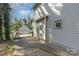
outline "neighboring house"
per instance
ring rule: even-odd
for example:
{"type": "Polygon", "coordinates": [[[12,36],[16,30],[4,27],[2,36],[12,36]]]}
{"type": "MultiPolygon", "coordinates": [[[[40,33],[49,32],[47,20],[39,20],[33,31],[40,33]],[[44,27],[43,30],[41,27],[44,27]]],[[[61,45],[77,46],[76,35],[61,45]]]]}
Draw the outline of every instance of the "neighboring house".
{"type": "Polygon", "coordinates": [[[48,16],[48,13],[43,11],[46,11],[43,6],[39,3],[37,4],[35,4],[33,8],[34,14],[34,25],[33,23],[34,29],[34,37],[39,40],[44,40],[45,42],[46,38],[46,20],[48,16]]]}
{"type": "MultiPolygon", "coordinates": [[[[42,4],[35,4],[33,8],[34,14],[34,20],[36,24],[36,27],[33,29],[38,31],[36,31],[36,36],[38,33],[38,39],[41,35],[45,41],[46,39],[46,42],[52,44],[56,44],[60,46],[62,46],[66,49],[65,50],[68,48],[72,49],[70,48],[79,49],[79,4],[77,3],[44,3],[42,4]]],[[[34,32],[35,34],[35,31],[34,32]]]]}
{"type": "Polygon", "coordinates": [[[25,25],[22,25],[22,27],[18,29],[17,34],[16,32],[15,38],[27,37],[32,36],[32,33],[30,33],[30,29],[25,25]]]}

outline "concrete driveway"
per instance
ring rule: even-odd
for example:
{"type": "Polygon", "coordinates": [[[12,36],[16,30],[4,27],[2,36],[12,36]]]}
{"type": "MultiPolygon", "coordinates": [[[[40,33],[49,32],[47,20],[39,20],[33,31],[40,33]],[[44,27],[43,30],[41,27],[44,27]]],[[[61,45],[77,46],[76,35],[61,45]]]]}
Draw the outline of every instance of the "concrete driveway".
{"type": "Polygon", "coordinates": [[[18,38],[20,39],[16,39],[15,42],[15,50],[14,55],[19,56],[55,56],[55,54],[52,54],[46,51],[39,48],[40,46],[40,45],[37,41],[32,39],[33,38],[18,38]]]}

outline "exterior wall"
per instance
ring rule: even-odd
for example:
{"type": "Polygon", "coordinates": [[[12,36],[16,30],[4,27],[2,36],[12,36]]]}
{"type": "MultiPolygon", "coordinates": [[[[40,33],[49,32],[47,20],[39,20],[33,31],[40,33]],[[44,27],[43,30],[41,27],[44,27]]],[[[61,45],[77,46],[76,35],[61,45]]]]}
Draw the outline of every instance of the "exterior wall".
{"type": "Polygon", "coordinates": [[[45,40],[45,39],[46,35],[45,37],[46,30],[45,32],[46,24],[46,19],[43,17],[46,16],[47,13],[44,13],[45,10],[43,6],[40,4],[39,7],[38,5],[34,11],[34,15],[33,28],[34,28],[33,31],[34,38],[38,39],[42,39],[45,40]],[[43,29],[40,29],[41,28],[43,29]]]}
{"type": "Polygon", "coordinates": [[[61,44],[65,46],[71,47],[77,49],[79,49],[79,4],[75,3],[72,3],[68,4],[69,3],[61,4],[56,4],[54,3],[52,8],[53,8],[52,10],[50,6],[49,8],[50,4],[44,4],[45,7],[49,14],[49,16],[47,22],[47,30],[46,28],[47,32],[47,41],[50,43],[56,43],[61,44]],[[58,19],[62,19],[62,29],[54,29],[54,21],[56,20],[60,20],[58,19]]]}

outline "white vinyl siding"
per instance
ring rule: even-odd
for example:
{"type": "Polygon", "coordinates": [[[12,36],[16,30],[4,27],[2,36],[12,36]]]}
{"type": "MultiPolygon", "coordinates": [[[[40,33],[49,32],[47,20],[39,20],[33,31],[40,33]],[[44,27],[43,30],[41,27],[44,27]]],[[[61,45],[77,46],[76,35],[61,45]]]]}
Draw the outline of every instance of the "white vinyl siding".
{"type": "MultiPolygon", "coordinates": [[[[53,12],[49,6],[45,6],[50,15],[49,16],[47,23],[47,35],[48,41],[52,43],[55,42],[61,44],[65,46],[71,47],[77,49],[79,49],[79,4],[77,3],[63,3],[61,8],[60,6],[60,11],[59,9],[60,15],[57,15],[54,11],[53,9],[53,12]],[[62,19],[62,29],[54,29],[53,24],[53,22],[56,20],[60,20],[58,19],[62,19]]],[[[57,8],[56,6],[57,10],[59,7],[57,8]]]]}

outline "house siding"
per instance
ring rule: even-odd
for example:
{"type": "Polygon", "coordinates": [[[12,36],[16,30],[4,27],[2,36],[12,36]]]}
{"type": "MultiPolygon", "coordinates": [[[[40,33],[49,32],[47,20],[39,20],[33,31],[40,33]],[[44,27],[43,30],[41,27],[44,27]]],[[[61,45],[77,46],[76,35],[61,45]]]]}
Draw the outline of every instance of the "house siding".
{"type": "Polygon", "coordinates": [[[60,15],[56,15],[58,14],[54,13],[54,11],[52,11],[50,7],[49,8],[48,4],[44,4],[45,7],[49,14],[47,22],[47,30],[46,28],[47,32],[47,41],[50,43],[57,43],[61,44],[65,46],[71,47],[77,49],[79,49],[79,45],[78,47],[79,43],[79,4],[75,3],[65,3],[61,5],[63,6],[62,7],[60,11],[59,9],[60,15]],[[54,21],[56,20],[60,20],[58,19],[62,19],[62,29],[54,29],[54,21]]]}

